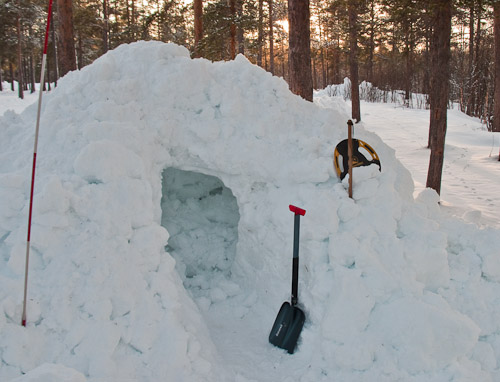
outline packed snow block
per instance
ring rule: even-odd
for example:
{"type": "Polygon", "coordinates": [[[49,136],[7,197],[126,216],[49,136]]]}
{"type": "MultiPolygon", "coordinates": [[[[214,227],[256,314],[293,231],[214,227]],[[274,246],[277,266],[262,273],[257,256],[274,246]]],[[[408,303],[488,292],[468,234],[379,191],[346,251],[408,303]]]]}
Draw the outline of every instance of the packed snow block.
{"type": "Polygon", "coordinates": [[[438,193],[434,190],[430,188],[426,188],[419,193],[416,198],[416,202],[415,206],[423,213],[423,216],[431,218],[440,216],[440,209],[439,205],[440,197],[438,193]]]}
{"type": "MultiPolygon", "coordinates": [[[[163,173],[162,224],[167,230],[170,235],[166,249],[174,258],[177,263],[177,268],[187,287],[205,290],[214,288],[212,280],[230,276],[233,262],[236,255],[236,245],[238,238],[239,209],[235,198],[230,189],[225,186],[219,178],[197,172],[180,170],[175,168],[167,168],[163,173]]],[[[212,291],[209,296],[216,300],[224,299],[226,295],[222,296],[212,291]]]]}
{"type": "Polygon", "coordinates": [[[437,229],[440,227],[434,222],[419,215],[414,211],[413,213],[409,212],[398,222],[398,233],[402,242],[404,243],[404,257],[415,272],[417,281],[423,283],[428,290],[436,291],[441,287],[446,287],[449,285],[450,275],[447,248],[447,235],[437,229]]]}
{"type": "Polygon", "coordinates": [[[487,230],[482,233],[483,239],[477,243],[476,250],[480,256],[482,260],[482,267],[483,273],[485,278],[491,281],[498,283],[500,282],[500,263],[499,259],[500,237],[497,235],[492,234],[492,230],[487,230]]]}
{"type": "Polygon", "coordinates": [[[73,349],[74,354],[81,359],[85,359],[90,352],[94,352],[95,356],[87,359],[88,365],[87,374],[93,376],[98,376],[113,375],[116,371],[112,356],[119,343],[121,337],[119,327],[108,320],[103,319],[92,322],[88,326],[81,340],[73,349]]]}
{"type": "Polygon", "coordinates": [[[84,375],[77,371],[59,364],[53,364],[45,363],[22,376],[11,380],[11,382],[84,382],[87,380],[84,375]]]}
{"type": "Polygon", "coordinates": [[[409,296],[401,297],[376,306],[370,318],[370,328],[380,342],[377,358],[382,359],[386,357],[397,357],[399,365],[410,373],[426,372],[439,370],[457,361],[462,355],[470,352],[476,344],[480,333],[479,327],[468,317],[453,310],[449,304],[439,295],[426,291],[422,297],[416,298],[409,296]]]}
{"type": "Polygon", "coordinates": [[[483,369],[488,372],[495,372],[496,369],[498,369],[498,362],[495,356],[495,352],[491,344],[487,342],[483,341],[478,341],[476,347],[474,348],[472,358],[476,361],[481,364],[482,368],[483,369]]]}
{"type": "Polygon", "coordinates": [[[3,212],[0,218],[0,237],[3,228],[8,226],[8,221],[17,216],[24,206],[25,200],[24,192],[26,185],[26,179],[20,174],[0,174],[0,208],[3,212]]]}
{"type": "Polygon", "coordinates": [[[11,365],[18,369],[18,372],[26,373],[35,368],[44,361],[44,351],[43,347],[47,344],[47,338],[46,334],[36,330],[36,327],[29,327],[25,328],[11,321],[5,325],[0,332],[0,360],[1,364],[0,371],[0,378],[2,381],[6,379],[3,374],[5,366],[5,371],[8,375],[9,371],[6,366],[11,365]],[[29,355],[27,355],[27,350],[28,346],[30,350],[29,355]]]}
{"type": "MultiPolygon", "coordinates": [[[[372,164],[369,166],[353,168],[353,199],[357,201],[359,200],[368,198],[374,195],[379,187],[380,183],[377,178],[380,176],[379,168],[376,164],[372,164]]],[[[348,189],[349,175],[347,175],[342,182],[345,188],[348,189]]]]}
{"type": "Polygon", "coordinates": [[[98,223],[102,232],[108,232],[117,237],[123,237],[130,238],[133,234],[134,230],[149,225],[153,223],[153,210],[152,191],[149,183],[142,180],[126,177],[122,177],[105,183],[91,183],[82,185],[79,189],[77,194],[72,200],[72,207],[78,216],[85,219],[89,219],[98,223]]]}
{"type": "Polygon", "coordinates": [[[123,177],[140,178],[144,172],[144,168],[142,160],[137,154],[118,143],[107,140],[102,140],[89,143],[80,153],[75,160],[74,165],[75,173],[79,175],[91,183],[107,182],[118,179],[123,177]]]}
{"type": "Polygon", "coordinates": [[[326,310],[326,314],[322,326],[322,332],[325,337],[338,343],[351,344],[365,331],[370,321],[370,315],[375,304],[375,300],[364,282],[360,271],[352,269],[340,267],[335,271],[334,278],[334,282],[332,288],[335,291],[326,310]]]}

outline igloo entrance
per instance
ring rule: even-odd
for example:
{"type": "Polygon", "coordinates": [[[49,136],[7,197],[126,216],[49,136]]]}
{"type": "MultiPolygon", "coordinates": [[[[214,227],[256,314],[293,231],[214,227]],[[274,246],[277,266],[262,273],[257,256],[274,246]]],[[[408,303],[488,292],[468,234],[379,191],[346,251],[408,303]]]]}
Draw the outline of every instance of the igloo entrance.
{"type": "Polygon", "coordinates": [[[166,168],[162,175],[162,224],[168,231],[170,235],[166,249],[175,259],[177,269],[184,282],[185,287],[198,295],[211,288],[222,278],[228,278],[231,273],[231,267],[235,257],[238,234],[239,211],[236,199],[230,189],[226,187],[219,178],[192,171],[185,171],[174,168],[166,168]]]}

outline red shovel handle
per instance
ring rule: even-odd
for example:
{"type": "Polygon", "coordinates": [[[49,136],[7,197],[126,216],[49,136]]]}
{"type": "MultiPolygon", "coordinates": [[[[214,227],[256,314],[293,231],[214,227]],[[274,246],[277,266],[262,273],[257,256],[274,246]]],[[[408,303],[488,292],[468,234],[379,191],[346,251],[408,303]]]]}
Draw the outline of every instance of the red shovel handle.
{"type": "Polygon", "coordinates": [[[291,205],[289,205],[289,207],[290,211],[294,212],[295,215],[300,215],[304,216],[306,212],[305,210],[295,206],[291,205]]]}

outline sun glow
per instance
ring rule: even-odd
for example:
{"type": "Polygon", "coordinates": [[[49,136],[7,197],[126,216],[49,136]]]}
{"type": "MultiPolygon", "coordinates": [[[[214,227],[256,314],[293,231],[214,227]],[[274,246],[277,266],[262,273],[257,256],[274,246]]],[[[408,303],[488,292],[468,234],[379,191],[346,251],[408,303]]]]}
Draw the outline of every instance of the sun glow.
{"type": "Polygon", "coordinates": [[[289,23],[287,19],[282,19],[284,20],[277,20],[276,23],[277,24],[281,26],[286,32],[287,34],[289,31],[289,23]]]}

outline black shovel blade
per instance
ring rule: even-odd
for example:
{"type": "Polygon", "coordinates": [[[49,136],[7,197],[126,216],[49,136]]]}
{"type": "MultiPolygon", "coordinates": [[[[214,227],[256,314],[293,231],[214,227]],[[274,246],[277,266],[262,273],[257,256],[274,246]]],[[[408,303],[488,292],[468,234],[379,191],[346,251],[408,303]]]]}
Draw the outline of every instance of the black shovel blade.
{"type": "Polygon", "coordinates": [[[269,342],[274,345],[288,351],[288,353],[293,354],[294,352],[297,341],[303,327],[305,320],[305,315],[303,311],[297,307],[293,306],[288,302],[284,302],[282,305],[276,318],[269,336],[269,342]]]}

